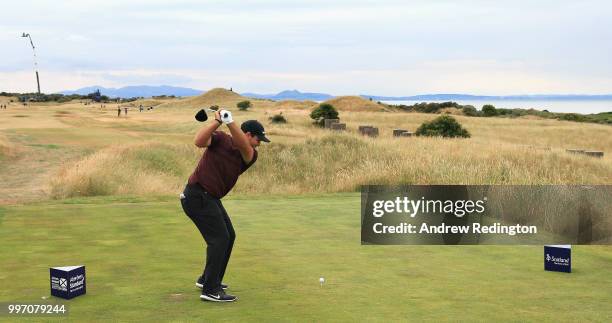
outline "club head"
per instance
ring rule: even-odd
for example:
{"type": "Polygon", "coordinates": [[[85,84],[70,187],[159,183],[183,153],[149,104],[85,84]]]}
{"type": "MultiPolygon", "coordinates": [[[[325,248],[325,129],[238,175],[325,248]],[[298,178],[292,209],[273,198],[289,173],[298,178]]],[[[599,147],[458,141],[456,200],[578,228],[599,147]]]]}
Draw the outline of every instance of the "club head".
{"type": "Polygon", "coordinates": [[[206,111],[209,112],[213,113],[213,114],[217,112],[219,110],[219,106],[215,105],[213,105],[208,108],[206,108],[206,111]]]}
{"type": "Polygon", "coordinates": [[[202,109],[196,113],[195,118],[197,121],[202,122],[206,121],[208,118],[206,111],[203,109],[202,109]]]}

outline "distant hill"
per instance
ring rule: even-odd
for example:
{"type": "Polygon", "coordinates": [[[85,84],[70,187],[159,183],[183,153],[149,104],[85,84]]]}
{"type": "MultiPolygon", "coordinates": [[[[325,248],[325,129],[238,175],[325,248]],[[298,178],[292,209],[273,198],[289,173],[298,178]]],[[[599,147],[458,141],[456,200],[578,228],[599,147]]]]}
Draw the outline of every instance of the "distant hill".
{"type": "Polygon", "coordinates": [[[241,101],[246,100],[246,98],[235,92],[222,88],[215,88],[199,95],[172,101],[164,104],[165,107],[172,107],[181,108],[185,107],[192,108],[196,107],[201,108],[208,107],[212,105],[217,105],[225,108],[234,106],[241,101]]]}
{"type": "Polygon", "coordinates": [[[130,86],[118,88],[107,88],[100,86],[94,86],[81,88],[73,91],[62,91],[61,94],[68,95],[73,94],[86,95],[99,89],[102,95],[104,95],[115,98],[116,97],[124,98],[141,97],[149,98],[148,97],[164,95],[171,95],[183,97],[188,96],[194,96],[202,94],[204,91],[189,88],[177,87],[163,85],[161,86],[130,86]]]}
{"type": "MultiPolygon", "coordinates": [[[[544,100],[553,101],[590,100],[612,100],[612,94],[598,95],[564,94],[540,95],[541,94],[528,95],[490,96],[484,96],[465,94],[454,94],[428,94],[409,96],[385,96],[361,94],[361,97],[375,101],[454,101],[458,100],[467,101],[501,101],[505,100],[520,101],[531,101],[544,100]]],[[[161,86],[130,86],[119,88],[107,88],[100,86],[85,87],[74,91],[62,91],[61,94],[75,94],[86,95],[99,89],[103,95],[111,97],[131,98],[132,97],[143,97],[148,98],[153,96],[168,95],[172,95],[182,97],[202,95],[205,91],[190,88],[176,87],[163,85],[161,86]]],[[[324,93],[315,93],[301,92],[297,90],[286,90],[275,94],[260,94],[247,92],[239,94],[246,98],[267,99],[278,101],[287,100],[307,101],[306,100],[323,102],[338,96],[324,93]]]]}
{"type": "Polygon", "coordinates": [[[303,93],[296,90],[287,90],[274,94],[267,94],[245,93],[240,94],[245,97],[255,98],[260,99],[283,100],[295,100],[302,101],[306,100],[319,101],[323,101],[336,97],[330,94],[318,93],[303,93]]]}

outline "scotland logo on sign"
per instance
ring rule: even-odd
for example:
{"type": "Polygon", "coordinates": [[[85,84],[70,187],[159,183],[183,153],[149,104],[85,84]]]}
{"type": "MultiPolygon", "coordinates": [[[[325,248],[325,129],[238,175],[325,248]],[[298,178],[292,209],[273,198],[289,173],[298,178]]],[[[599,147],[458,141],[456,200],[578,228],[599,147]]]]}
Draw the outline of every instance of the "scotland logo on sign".
{"type": "Polygon", "coordinates": [[[544,269],[547,271],[553,271],[571,273],[571,245],[550,245],[544,247],[544,252],[545,256],[544,263],[544,269]]]}
{"type": "Polygon", "coordinates": [[[67,290],[67,281],[65,278],[61,278],[53,276],[51,278],[51,287],[52,291],[54,290],[64,292],[68,291],[67,290]]]}

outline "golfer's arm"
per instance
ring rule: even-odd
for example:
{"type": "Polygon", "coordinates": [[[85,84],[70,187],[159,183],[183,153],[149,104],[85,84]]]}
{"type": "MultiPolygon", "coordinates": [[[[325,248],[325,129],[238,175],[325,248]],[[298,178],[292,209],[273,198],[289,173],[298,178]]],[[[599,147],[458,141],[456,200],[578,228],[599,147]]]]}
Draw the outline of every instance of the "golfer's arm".
{"type": "Polygon", "coordinates": [[[198,132],[195,137],[195,145],[198,147],[203,148],[207,147],[211,144],[211,140],[212,134],[220,125],[220,123],[216,121],[213,121],[201,128],[198,132]]]}
{"type": "Polygon", "coordinates": [[[227,125],[229,129],[235,144],[241,154],[243,159],[247,164],[251,162],[254,154],[254,150],[251,146],[245,134],[238,126],[236,122],[234,122],[227,125]]]}

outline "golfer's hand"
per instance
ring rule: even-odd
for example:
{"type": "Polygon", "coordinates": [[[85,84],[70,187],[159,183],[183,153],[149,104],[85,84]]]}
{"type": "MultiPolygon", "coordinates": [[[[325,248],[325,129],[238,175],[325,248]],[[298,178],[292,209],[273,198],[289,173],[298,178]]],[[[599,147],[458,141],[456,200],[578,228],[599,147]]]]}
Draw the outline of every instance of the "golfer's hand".
{"type": "Polygon", "coordinates": [[[221,117],[219,111],[220,110],[215,111],[214,116],[215,120],[219,122],[219,124],[223,124],[222,123],[221,117]]]}
{"type": "Polygon", "coordinates": [[[224,109],[223,109],[219,111],[221,118],[220,120],[227,125],[227,124],[231,124],[233,121],[232,115],[231,112],[224,109]]]}

